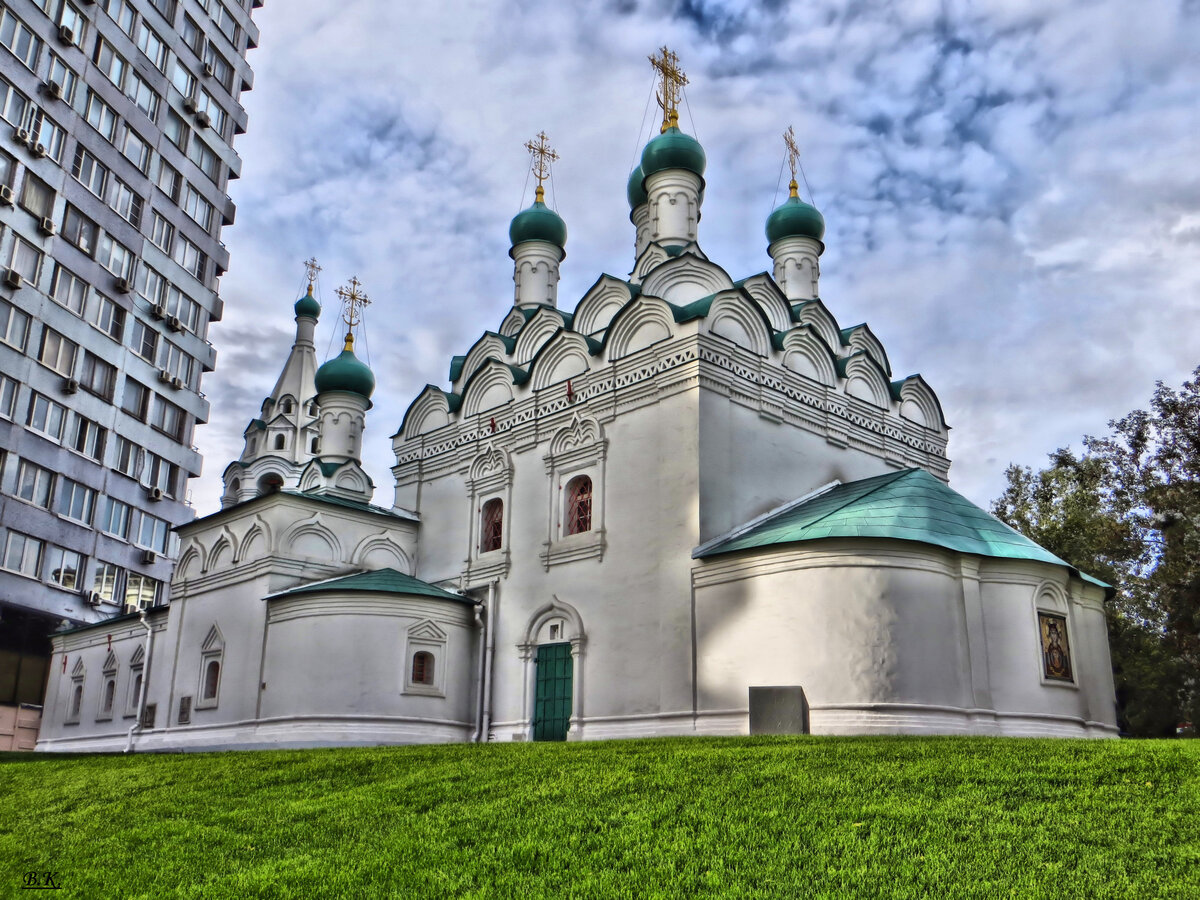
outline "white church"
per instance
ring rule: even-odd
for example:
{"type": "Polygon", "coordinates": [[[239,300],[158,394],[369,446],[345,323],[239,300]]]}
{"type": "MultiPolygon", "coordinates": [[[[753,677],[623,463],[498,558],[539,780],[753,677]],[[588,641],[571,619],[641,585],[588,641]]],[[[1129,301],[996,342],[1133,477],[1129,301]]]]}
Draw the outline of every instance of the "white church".
{"type": "MultiPolygon", "coordinates": [[[[449,385],[429,385],[414,399],[392,440],[394,496],[380,505],[359,458],[376,378],[353,350],[363,299],[356,282],[340,293],[349,328],[342,353],[319,366],[312,338],[322,309],[310,291],[295,304],[296,337],[277,383],[246,431],[243,454],[225,470],[222,509],[179,528],[181,547],[168,604],[56,635],[39,751],[172,750],[611,738],[762,733],[1117,736],[1116,711],[1104,611],[1105,587],[1012,530],[948,487],[947,429],[937,397],[920,375],[897,377],[882,344],[865,323],[843,328],[819,296],[822,214],[792,193],[765,223],[772,270],[736,280],[703,252],[698,241],[706,154],[677,124],[678,87],[666,76],[663,131],[648,143],[627,185],[636,250],[628,278],[602,275],[568,313],[556,296],[567,227],[542,197],[512,220],[515,302],[503,320],[450,362],[449,385]]],[[[534,149],[536,173],[545,173],[545,142],[534,149]]]]}

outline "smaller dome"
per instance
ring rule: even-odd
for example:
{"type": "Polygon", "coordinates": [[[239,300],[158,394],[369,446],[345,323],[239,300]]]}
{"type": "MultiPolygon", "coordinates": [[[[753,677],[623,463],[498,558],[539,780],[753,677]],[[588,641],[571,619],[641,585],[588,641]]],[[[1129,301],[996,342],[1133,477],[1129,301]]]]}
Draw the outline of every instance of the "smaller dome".
{"type": "Polygon", "coordinates": [[[551,243],[561,249],[565,247],[567,232],[564,220],[543,202],[544,192],[539,184],[534,204],[514,217],[510,225],[509,234],[512,247],[527,241],[541,241],[551,243]]]}
{"type": "Polygon", "coordinates": [[[306,295],[299,299],[294,306],[295,313],[296,317],[305,316],[315,319],[319,318],[321,310],[321,305],[313,295],[313,286],[310,282],[306,295]]]}
{"type": "Polygon", "coordinates": [[[344,351],[336,357],[324,363],[317,371],[315,377],[315,384],[318,394],[330,391],[341,391],[359,394],[368,401],[375,387],[375,378],[370,368],[356,357],[353,351],[353,337],[348,334],[344,351]]]}
{"type": "Polygon", "coordinates": [[[676,126],[672,126],[648,142],[642,153],[640,169],[645,177],[669,169],[685,169],[702,177],[706,167],[706,155],[700,143],[693,137],[684,133],[676,126]]]}
{"type": "Polygon", "coordinates": [[[630,174],[627,184],[627,197],[631,209],[635,209],[649,201],[644,185],[644,175],[640,163],[630,174]]]}
{"type": "Polygon", "coordinates": [[[822,241],[825,231],[825,224],[822,214],[813,206],[803,201],[794,193],[782,205],[774,210],[767,219],[766,228],[766,236],[770,244],[787,237],[807,237],[822,241]]]}

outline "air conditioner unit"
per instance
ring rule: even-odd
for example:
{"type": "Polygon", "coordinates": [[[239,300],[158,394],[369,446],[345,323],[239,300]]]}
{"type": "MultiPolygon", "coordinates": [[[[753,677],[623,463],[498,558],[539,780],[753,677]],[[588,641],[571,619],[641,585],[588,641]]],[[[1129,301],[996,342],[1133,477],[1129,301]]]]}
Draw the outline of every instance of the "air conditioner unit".
{"type": "Polygon", "coordinates": [[[19,288],[22,282],[22,278],[20,274],[17,270],[11,268],[5,271],[4,278],[5,285],[12,288],[19,288]]]}
{"type": "Polygon", "coordinates": [[[168,327],[173,331],[179,332],[183,330],[183,324],[181,319],[177,316],[171,316],[167,321],[168,327]]]}
{"type": "Polygon", "coordinates": [[[98,607],[104,601],[102,596],[99,592],[86,590],[82,592],[84,596],[84,602],[93,607],[98,607]]]}
{"type": "Polygon", "coordinates": [[[174,389],[179,390],[184,387],[184,383],[182,379],[178,377],[174,377],[171,381],[171,385],[174,389]]]}
{"type": "Polygon", "coordinates": [[[208,62],[205,62],[202,67],[204,76],[209,77],[214,77],[214,68],[212,64],[208,62]]]}
{"type": "Polygon", "coordinates": [[[7,185],[0,185],[0,204],[11,206],[15,201],[15,194],[12,188],[7,185]]]}
{"type": "Polygon", "coordinates": [[[160,370],[158,373],[158,380],[163,383],[170,383],[172,376],[170,372],[166,370],[160,370]]]}
{"type": "Polygon", "coordinates": [[[122,293],[128,293],[132,291],[134,287],[134,285],[131,279],[124,277],[118,277],[115,281],[116,290],[122,293]]]}
{"type": "Polygon", "coordinates": [[[200,111],[195,114],[195,120],[198,126],[205,129],[211,125],[211,119],[209,113],[206,111],[200,111]]]}
{"type": "Polygon", "coordinates": [[[28,146],[31,152],[35,157],[42,158],[49,154],[45,145],[31,138],[28,146]]]}
{"type": "Polygon", "coordinates": [[[192,97],[185,97],[182,103],[182,107],[184,111],[190,114],[196,113],[198,109],[197,101],[192,97]]]}
{"type": "Polygon", "coordinates": [[[156,319],[163,319],[166,315],[166,307],[161,304],[155,304],[150,307],[150,315],[156,319]]]}
{"type": "Polygon", "coordinates": [[[39,230],[46,235],[54,235],[56,232],[56,227],[54,221],[48,217],[42,217],[39,221],[39,230]]]}
{"type": "Polygon", "coordinates": [[[142,553],[140,558],[142,563],[147,565],[155,563],[157,560],[157,553],[153,550],[145,549],[142,553]]]}
{"type": "Polygon", "coordinates": [[[27,143],[30,139],[30,131],[24,128],[16,127],[13,131],[13,140],[19,143],[27,143]]]}
{"type": "Polygon", "coordinates": [[[41,87],[42,92],[53,99],[62,99],[64,91],[63,87],[59,82],[49,81],[44,83],[41,87]]]}
{"type": "Polygon", "coordinates": [[[63,392],[67,394],[72,394],[78,391],[80,384],[78,380],[73,378],[68,378],[64,380],[62,387],[63,392]]]}
{"type": "MultiPolygon", "coordinates": [[[[159,501],[163,499],[164,493],[160,487],[155,486],[148,489],[147,493],[150,500],[155,501],[159,501]]],[[[146,551],[150,553],[154,551],[146,551]]],[[[147,560],[152,562],[154,560],[147,560]]]]}
{"type": "Polygon", "coordinates": [[[125,604],[123,607],[123,614],[128,615],[135,614],[139,612],[140,610],[137,604],[125,604]]]}
{"type": "Polygon", "coordinates": [[[75,36],[73,30],[67,25],[60,25],[58,32],[58,40],[65,45],[72,45],[75,41],[75,36]]]}

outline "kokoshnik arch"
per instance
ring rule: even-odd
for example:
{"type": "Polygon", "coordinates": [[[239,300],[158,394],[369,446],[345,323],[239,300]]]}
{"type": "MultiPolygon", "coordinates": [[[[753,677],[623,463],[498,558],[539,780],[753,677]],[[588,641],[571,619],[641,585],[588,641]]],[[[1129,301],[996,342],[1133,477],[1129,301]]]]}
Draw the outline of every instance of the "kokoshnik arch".
{"type": "Polygon", "coordinates": [[[321,309],[311,290],[295,304],[296,340],[274,389],[246,430],[244,453],[225,470],[222,510],[184,526],[169,605],[58,635],[39,750],[214,748],[747,733],[754,723],[756,688],[772,688],[789,726],[819,733],[964,733],[1109,737],[1118,732],[1103,604],[1106,588],[988,515],[948,487],[947,428],[937,396],[920,375],[895,376],[881,342],[865,324],[842,328],[819,294],[824,217],[798,195],[793,142],[790,195],[765,223],[771,270],[735,280],[702,252],[699,239],[706,153],[677,123],[683,77],[675,56],[656,56],[664,123],[627,182],[635,261],[627,278],[603,274],[568,313],[556,293],[568,231],[541,188],[554,155],[543,134],[529,145],[538,179],[536,201],[510,224],[515,300],[500,324],[450,363],[449,386],[429,385],[414,399],[394,436],[394,502],[372,506],[374,486],[361,465],[361,442],[376,378],[353,350],[366,298],[356,280],[340,293],[348,329],[343,352],[318,367],[312,338],[321,309]]]}

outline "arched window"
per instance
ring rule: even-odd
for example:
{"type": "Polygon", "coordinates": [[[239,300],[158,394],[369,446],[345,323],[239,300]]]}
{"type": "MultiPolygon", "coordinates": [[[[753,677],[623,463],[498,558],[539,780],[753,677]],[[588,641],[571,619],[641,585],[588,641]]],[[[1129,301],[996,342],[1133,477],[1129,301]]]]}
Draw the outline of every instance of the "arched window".
{"type": "Polygon", "coordinates": [[[590,531],[592,527],[592,482],[589,476],[581,475],[572,479],[567,485],[564,527],[564,534],[569,535],[590,531]]]}
{"type": "Polygon", "coordinates": [[[432,653],[421,650],[414,655],[413,660],[411,681],[415,684],[432,685],[434,681],[434,657],[432,653]]]}
{"type": "Polygon", "coordinates": [[[263,475],[258,481],[257,488],[257,492],[259,496],[279,491],[283,486],[284,482],[282,476],[277,473],[270,472],[263,475]]]}
{"type": "Polygon", "coordinates": [[[484,553],[500,549],[502,545],[503,533],[503,502],[498,498],[493,498],[485,503],[482,509],[481,520],[480,552],[484,553]]]}
{"type": "Polygon", "coordinates": [[[275,437],[275,441],[274,448],[277,450],[281,450],[285,448],[286,437],[282,434],[280,434],[275,437]]]}
{"type": "Polygon", "coordinates": [[[101,710],[102,714],[111,715],[115,696],[115,679],[111,678],[105,682],[104,692],[101,710]]]}
{"type": "Polygon", "coordinates": [[[220,664],[219,660],[213,659],[207,662],[205,669],[205,674],[202,695],[202,700],[214,700],[217,696],[220,673],[220,664]]]}
{"type": "Polygon", "coordinates": [[[284,414],[291,414],[293,409],[293,405],[291,399],[284,399],[281,404],[281,412],[284,414]]]}
{"type": "Polygon", "coordinates": [[[318,451],[319,441],[319,437],[313,437],[311,441],[311,452],[315,455],[318,451]]]}
{"type": "Polygon", "coordinates": [[[142,673],[139,671],[134,680],[133,684],[131,700],[132,706],[136,709],[139,702],[142,689],[142,673]]]}
{"type": "Polygon", "coordinates": [[[69,715],[71,719],[78,719],[81,708],[83,692],[83,684],[75,684],[69,715]]]}

